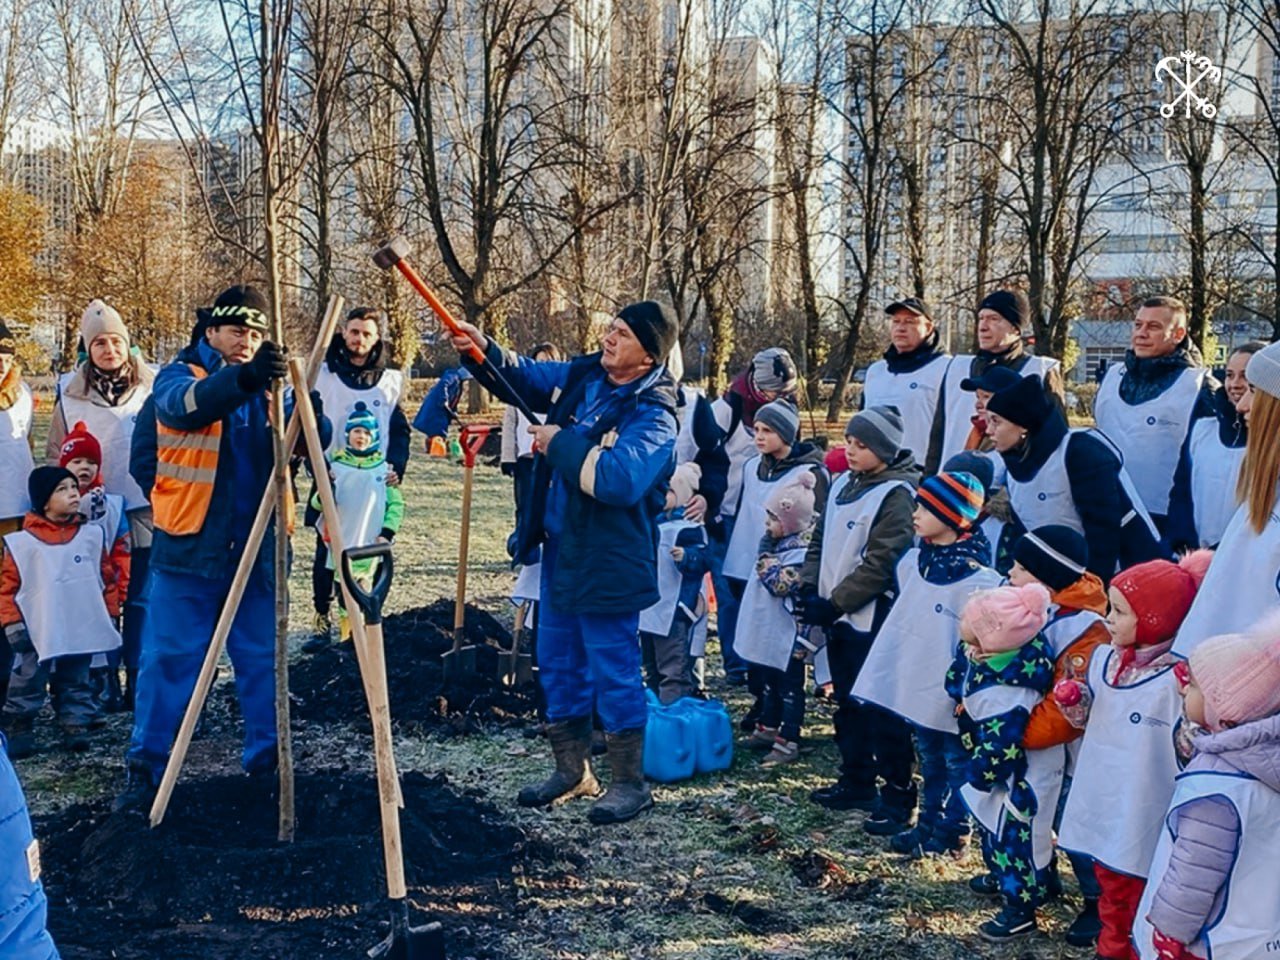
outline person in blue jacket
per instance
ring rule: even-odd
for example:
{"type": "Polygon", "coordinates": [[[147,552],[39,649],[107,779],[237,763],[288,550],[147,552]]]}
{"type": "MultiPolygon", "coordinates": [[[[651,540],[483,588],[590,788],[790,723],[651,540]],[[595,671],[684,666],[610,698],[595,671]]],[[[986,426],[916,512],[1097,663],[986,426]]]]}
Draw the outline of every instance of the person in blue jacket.
{"type": "MultiPolygon", "coordinates": [[[[153,389],[156,441],[151,499],[156,521],[150,576],[148,630],[140,662],[133,731],[127,757],[128,783],[116,806],[121,809],[149,805],[167,760],[175,732],[192,693],[205,653],[261,500],[267,493],[274,462],[272,431],[268,416],[268,389],[288,372],[283,349],[267,340],[269,306],[263,294],[251,286],[233,286],[219,295],[209,315],[201,317],[202,333],[157,375],[153,389]]],[[[274,688],[274,523],[269,525],[227,640],[246,730],[242,764],[249,774],[270,781],[276,768],[274,688]]],[[[328,442],[329,424],[317,407],[322,444],[328,442]]],[[[139,467],[153,458],[146,450],[133,452],[139,467]]]]}
{"type": "Polygon", "coordinates": [[[39,860],[24,794],[6,750],[0,746],[0,956],[8,960],[58,960],[59,954],[46,927],[47,901],[39,876],[39,860]]]}
{"type": "Polygon", "coordinates": [[[611,778],[608,793],[593,806],[588,819],[598,824],[628,821],[653,804],[643,773],[643,745],[647,708],[641,676],[639,612],[658,601],[656,516],[663,508],[665,486],[674,469],[676,389],[664,363],[677,337],[677,325],[659,304],[647,300],[621,309],[603,338],[601,351],[563,363],[539,362],[509,354],[473,326],[464,323],[452,343],[479,382],[506,403],[516,399],[465,352],[477,344],[515,392],[546,420],[530,428],[538,448],[529,500],[519,519],[516,557],[540,542],[543,547],[538,632],[539,666],[556,769],[545,782],[522,789],[517,802],[529,807],[597,792],[589,764],[593,705],[604,727],[611,778]]]}
{"type": "Polygon", "coordinates": [[[447,437],[450,423],[457,418],[457,412],[465,383],[471,379],[471,374],[464,368],[451,368],[444,371],[425,397],[413,421],[413,428],[426,435],[429,443],[432,437],[447,437]]]}

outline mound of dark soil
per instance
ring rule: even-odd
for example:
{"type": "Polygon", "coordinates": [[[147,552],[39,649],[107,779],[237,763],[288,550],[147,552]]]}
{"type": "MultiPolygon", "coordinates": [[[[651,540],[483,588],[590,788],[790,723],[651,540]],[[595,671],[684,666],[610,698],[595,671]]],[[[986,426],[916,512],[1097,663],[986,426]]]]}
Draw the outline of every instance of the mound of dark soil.
{"type": "MultiPolygon", "coordinates": [[[[102,805],[74,807],[38,822],[50,908],[50,926],[64,957],[185,958],[270,956],[276,958],[358,957],[385,934],[385,880],[376,788],[372,778],[337,771],[299,776],[296,785],[297,832],[293,844],[277,843],[275,800],[241,775],[179,785],[163,825],[153,831],[139,813],[109,814],[102,805]]],[[[487,919],[509,918],[515,902],[510,877],[540,855],[521,830],[504,822],[496,809],[454,792],[442,781],[411,772],[402,776],[402,831],[411,901],[431,902],[433,911],[456,911],[470,926],[462,932],[442,914],[449,939],[471,939],[487,919]]]]}
{"type": "MultiPolygon", "coordinates": [[[[453,646],[453,601],[444,598],[430,605],[387,616],[383,623],[391,710],[394,724],[407,729],[453,733],[469,731],[484,723],[511,724],[526,722],[533,714],[533,704],[528,692],[505,689],[497,683],[498,649],[510,649],[511,635],[489,612],[467,605],[465,634],[468,643],[476,647],[476,670],[472,676],[447,690],[443,682],[441,656],[453,646]]],[[[295,716],[307,722],[368,724],[368,712],[354,649],[351,643],[343,643],[306,657],[290,667],[290,682],[295,716]]]]}

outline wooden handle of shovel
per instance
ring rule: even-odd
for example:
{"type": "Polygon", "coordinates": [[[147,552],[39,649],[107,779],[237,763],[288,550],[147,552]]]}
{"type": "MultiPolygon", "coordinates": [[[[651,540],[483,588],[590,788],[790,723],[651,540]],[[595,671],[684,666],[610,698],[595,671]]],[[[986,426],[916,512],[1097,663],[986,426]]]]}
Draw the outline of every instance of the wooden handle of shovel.
{"type": "Polygon", "coordinates": [[[407,896],[399,814],[399,788],[392,744],[389,701],[382,630],[379,623],[367,625],[368,646],[366,651],[367,671],[366,685],[369,697],[379,792],[379,801],[388,894],[392,900],[402,900],[407,896]]]}

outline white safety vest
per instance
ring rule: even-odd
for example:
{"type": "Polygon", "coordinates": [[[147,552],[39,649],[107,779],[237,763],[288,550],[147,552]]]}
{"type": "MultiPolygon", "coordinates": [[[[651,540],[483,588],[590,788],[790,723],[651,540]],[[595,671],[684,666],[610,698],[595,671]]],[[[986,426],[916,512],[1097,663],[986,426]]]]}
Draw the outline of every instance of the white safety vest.
{"type": "Polygon", "coordinates": [[[1273,957],[1280,952],[1280,873],[1275,860],[1275,842],[1280,833],[1280,793],[1249,775],[1189,770],[1178,777],[1150,868],[1151,883],[1147,885],[1139,904],[1133,928],[1133,939],[1142,960],[1156,960],[1156,952],[1152,943],[1153,929],[1148,919],[1159,885],[1156,879],[1166,875],[1172,854],[1176,810],[1194,800],[1211,797],[1224,800],[1235,808],[1241,827],[1236,858],[1210,917],[1196,942],[1189,945],[1196,954],[1220,960],[1273,957]]]}
{"type": "Polygon", "coordinates": [[[358,402],[363,402],[377,420],[384,451],[388,442],[391,417],[399,402],[403,391],[403,375],[400,370],[384,369],[376,385],[363,389],[349,387],[325,362],[322,366],[316,380],[315,388],[321,395],[325,415],[332,424],[332,437],[325,453],[332,453],[345,447],[345,422],[358,402]]]}
{"type": "MultiPolygon", "coordinates": [[[[961,355],[953,358],[947,370],[943,390],[944,416],[944,428],[940,464],[955,454],[963,451],[972,427],[972,418],[975,413],[976,394],[962,389],[960,383],[970,377],[972,363],[976,358],[972,355],[961,355]]],[[[1032,355],[1019,372],[1024,377],[1036,375],[1043,379],[1048,372],[1058,367],[1058,360],[1032,355]]]]}
{"type": "MultiPolygon", "coordinates": [[[[384,460],[378,467],[364,469],[338,461],[331,461],[329,465],[333,480],[333,493],[339,516],[344,549],[369,545],[375,542],[381,531],[386,510],[388,466],[384,460]]],[[[327,530],[322,516],[317,522],[317,529],[323,534],[327,530]]],[[[336,567],[333,551],[328,551],[330,566],[336,567]]]]}
{"type": "MultiPolygon", "coordinates": [[[[659,540],[657,561],[659,600],[640,613],[639,630],[665,637],[669,635],[678,608],[683,576],[671,554],[679,534],[685,530],[692,529],[703,531],[703,541],[705,546],[705,532],[701,524],[681,518],[663,521],[658,524],[659,540]]],[[[691,622],[698,620],[699,611],[686,608],[686,612],[691,622]]]]}
{"type": "Polygon", "coordinates": [[[67,394],[66,389],[76,375],[73,371],[59,378],[59,404],[69,433],[78,421],[83,421],[89,431],[100,444],[102,454],[101,475],[106,491],[124,496],[127,511],[149,507],[148,499],[128,472],[132,438],[140,410],[151,392],[150,388],[142,385],[135,387],[125,401],[114,407],[97,404],[88,399],[75,398],[67,394]]]}
{"type": "MultiPolygon", "coordinates": [[[[1045,869],[1054,858],[1053,833],[1052,826],[1065,771],[1066,751],[1061,744],[1049,748],[1026,751],[1027,765],[1026,780],[1036,798],[1038,811],[1030,820],[1034,866],[1038,869],[1045,869]]],[[[961,798],[970,811],[986,830],[998,837],[1010,817],[1024,823],[1029,821],[1009,801],[1010,783],[997,783],[990,791],[982,791],[966,783],[961,789],[961,798]]],[[[1030,712],[1043,698],[1043,694],[1029,688],[999,685],[992,685],[964,697],[965,710],[974,721],[985,721],[1020,707],[1030,712]]]]}
{"type": "Polygon", "coordinates": [[[695,388],[685,385],[679,387],[681,401],[676,407],[677,421],[677,437],[675,451],[675,459],[677,465],[695,460],[699,452],[693,430],[696,406],[701,395],[695,388]]]}
{"type": "Polygon", "coordinates": [[[864,407],[879,406],[892,406],[898,409],[903,423],[902,448],[910,450],[918,464],[923,464],[928,451],[931,430],[937,408],[940,389],[950,363],[950,357],[940,355],[918,369],[907,373],[894,373],[889,370],[887,361],[881,360],[872,364],[867,372],[863,391],[864,407]]]}
{"type": "MultiPolygon", "coordinates": [[[[797,633],[797,625],[788,601],[770,594],[753,569],[745,588],[739,607],[734,643],[734,651],[745,660],[784,671],[788,665],[797,633]]],[[[803,546],[781,552],[779,558],[783,565],[803,564],[806,550],[803,546]]]]}
{"type": "MultiPolygon", "coordinates": [[[[1051,608],[1050,619],[1041,632],[1048,642],[1055,660],[1088,630],[1095,625],[1104,622],[1104,617],[1094,611],[1084,610],[1076,610],[1064,612],[1059,608],[1051,608]]],[[[1087,663],[1078,664],[1079,669],[1074,678],[1084,680],[1087,663]]]]}
{"type": "MultiPolygon", "coordinates": [[[[1066,453],[1072,436],[1086,431],[1113,448],[1108,438],[1093,430],[1069,430],[1034,477],[1020,482],[1011,473],[1006,476],[1006,486],[1014,512],[1026,531],[1052,524],[1065,525],[1084,535],[1084,525],[1075,502],[1066,465],[1066,453]]],[[[1146,524],[1155,538],[1159,536],[1147,510],[1140,499],[1122,461],[1119,468],[1120,484],[1129,497],[1134,514],[1146,524]]]]}
{"type": "Polygon", "coordinates": [[[91,516],[86,512],[91,506],[92,492],[81,497],[80,509],[86,523],[98,526],[103,533],[105,548],[109,554],[112,549],[117,537],[125,510],[123,497],[115,494],[105,493],[98,516],[91,516]]]}
{"type": "Polygon", "coordinates": [[[1188,447],[1191,470],[1191,492],[1195,527],[1200,547],[1214,547],[1220,542],[1231,519],[1239,505],[1236,496],[1237,481],[1246,447],[1226,447],[1221,441],[1217,418],[1204,417],[1192,424],[1188,447]]]}
{"type": "Polygon", "coordinates": [[[104,586],[100,566],[105,546],[101,528],[93,524],[82,524],[73,539],[61,544],[46,543],[25,530],[6,535],[3,540],[17,567],[21,583],[15,599],[40,662],[65,655],[90,654],[114,650],[121,645],[121,637],[114,628],[103,596],[104,586]]]}
{"type": "MultiPolygon", "coordinates": [[[[895,489],[904,487],[911,492],[912,486],[902,479],[875,484],[852,502],[839,504],[836,497],[853,481],[850,473],[844,473],[834,481],[829,492],[823,515],[823,537],[818,585],[818,594],[829,600],[836,586],[856,569],[865,559],[871,528],[886,497],[895,489]]],[[[858,610],[842,616],[841,620],[864,634],[872,629],[876,604],[874,600],[858,610]]]]}
{"type": "Polygon", "coordinates": [[[1179,656],[1186,657],[1203,641],[1215,635],[1241,632],[1253,626],[1266,615],[1275,612],[1280,603],[1280,514],[1274,506],[1262,534],[1256,534],[1249,520],[1247,509],[1243,505],[1232,518],[1214,555],[1207,574],[1177,635],[1173,649],[1179,656]]]}
{"type": "Polygon", "coordinates": [[[917,725],[944,732],[958,733],[953,701],[944,689],[945,678],[958,649],[960,613],[972,592],[998,586],[1003,578],[988,567],[976,565],[972,574],[954,583],[935,584],[925,581],[918,569],[919,548],[913,548],[904,555],[897,567],[898,598],[876,636],[851,692],[855,698],[882,706],[917,725]]]}
{"type": "Polygon", "coordinates": [[[1158,396],[1144,403],[1131,406],[1120,397],[1119,388],[1126,371],[1123,364],[1113,364],[1108,370],[1099,388],[1094,407],[1097,427],[1118,447],[1140,497],[1151,514],[1167,515],[1171,489],[1183,441],[1186,437],[1192,414],[1206,371],[1199,368],[1187,368],[1171,387],[1158,396]]]}
{"type": "Polygon", "coordinates": [[[1092,857],[1111,871],[1144,878],[1159,836],[1162,813],[1167,807],[1178,771],[1174,739],[1183,711],[1172,666],[1130,685],[1118,687],[1106,682],[1108,664],[1120,652],[1100,646],[1089,667],[1088,684],[1094,697],[1076,761],[1072,782],[1058,834],[1061,848],[1092,857]]]}
{"type": "Polygon", "coordinates": [[[758,468],[761,455],[757,454],[742,466],[741,494],[732,534],[726,549],[723,570],[725,576],[746,580],[753,579],[759,541],[765,534],[766,500],[773,491],[801,472],[812,470],[816,464],[808,463],[796,464],[767,482],[758,477],[758,468]]]}
{"type": "Polygon", "coordinates": [[[729,402],[721,398],[713,402],[712,407],[718,426],[726,435],[723,448],[728,459],[727,485],[720,513],[720,517],[732,517],[736,513],[746,462],[757,455],[754,444],[754,431],[741,420],[731,434],[727,432],[732,423],[733,412],[729,402]]]}
{"type": "Polygon", "coordinates": [[[27,480],[34,466],[29,440],[33,419],[33,404],[31,391],[25,383],[20,383],[17,398],[12,406],[5,410],[0,410],[0,478],[0,518],[14,518],[23,516],[30,508],[27,487],[27,480]]]}

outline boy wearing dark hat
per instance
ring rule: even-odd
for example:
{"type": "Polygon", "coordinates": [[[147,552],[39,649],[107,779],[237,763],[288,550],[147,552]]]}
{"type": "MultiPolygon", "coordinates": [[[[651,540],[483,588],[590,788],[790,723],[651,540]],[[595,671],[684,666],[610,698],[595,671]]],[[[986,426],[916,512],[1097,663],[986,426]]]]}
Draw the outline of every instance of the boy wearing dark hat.
{"type": "Polygon", "coordinates": [[[27,482],[32,510],[25,516],[23,530],[4,536],[5,551],[0,566],[0,621],[10,651],[18,656],[4,706],[5,725],[10,738],[10,757],[29,756],[34,750],[34,720],[50,694],[68,748],[79,751],[89,748],[87,734],[98,713],[89,674],[92,654],[117,649],[122,641],[112,619],[120,616],[120,598],[102,530],[82,518],[78,482],[69,469],[47,466],[34,469],[27,482]]]}
{"type": "Polygon", "coordinates": [[[833,810],[863,809],[871,813],[865,825],[870,832],[893,833],[909,827],[917,801],[912,774],[914,755],[909,727],[901,718],[877,706],[852,699],[850,693],[872,643],[890,610],[895,584],[895,568],[913,541],[914,492],[921,475],[910,451],[902,448],[902,421],[893,407],[870,407],[851,418],[844,434],[849,471],[834,479],[806,557],[803,578],[806,589],[796,609],[803,622],[824,628],[837,708],[834,718],[835,739],[841,758],[838,780],[811,793],[812,801],[833,810]]]}
{"type": "Polygon", "coordinates": [[[991,547],[977,524],[984,501],[982,484],[970,473],[945,473],[924,479],[917,492],[913,524],[921,545],[906,552],[896,568],[896,601],[874,641],[852,691],[855,697],[896,713],[914,726],[916,751],[923,783],[918,824],[891,837],[890,848],[914,858],[932,854],[958,855],[968,846],[971,830],[968,815],[959,793],[965,782],[967,757],[960,738],[953,704],[943,685],[960,641],[958,626],[960,612],[972,591],[997,586],[1002,578],[990,567],[991,547]]]}

